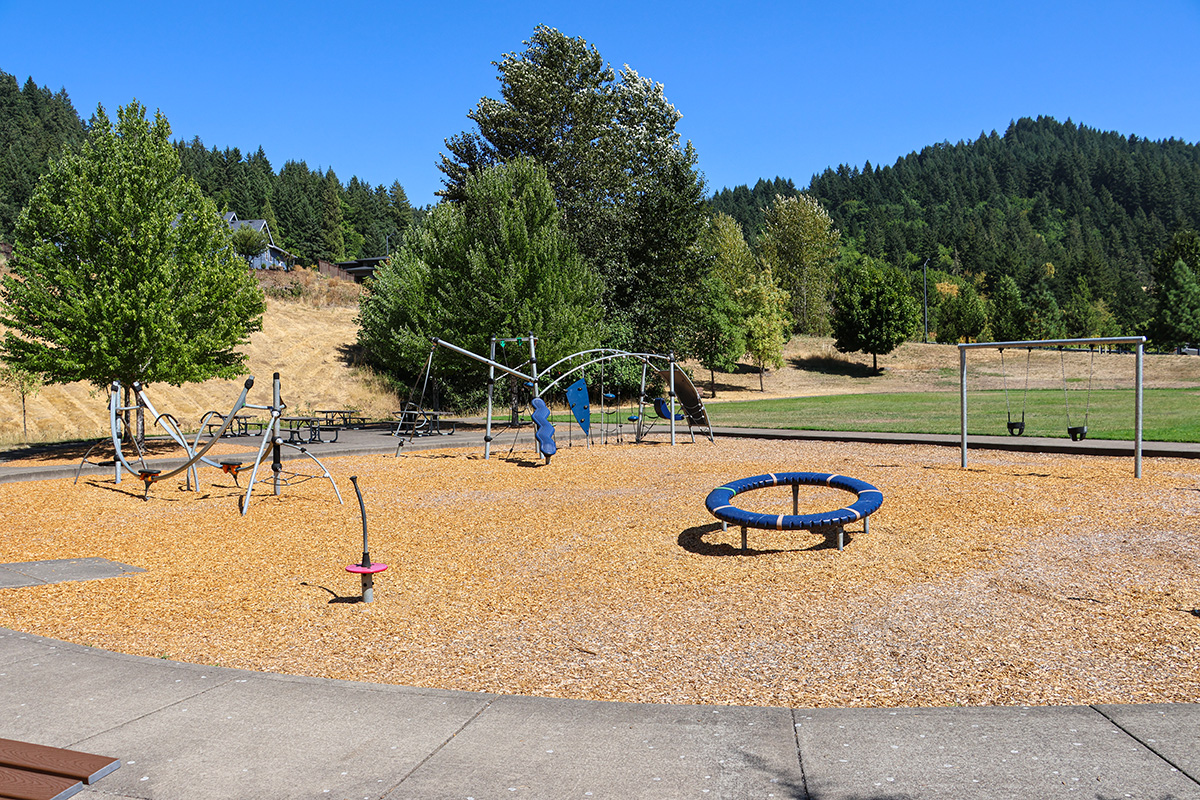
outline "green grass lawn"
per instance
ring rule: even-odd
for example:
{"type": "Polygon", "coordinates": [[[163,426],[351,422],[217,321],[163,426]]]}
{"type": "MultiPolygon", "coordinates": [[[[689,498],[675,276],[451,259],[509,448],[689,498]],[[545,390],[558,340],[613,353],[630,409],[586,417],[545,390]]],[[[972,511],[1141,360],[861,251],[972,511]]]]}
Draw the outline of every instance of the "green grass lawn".
{"type": "MultiPolygon", "coordinates": [[[[955,392],[908,393],[843,395],[751,401],[710,403],[707,407],[711,423],[717,427],[735,427],[842,431],[907,432],[952,435],[960,434],[959,394],[955,392]]],[[[1151,441],[1200,442],[1200,389],[1156,389],[1144,391],[1143,440],[1151,441]]],[[[1068,393],[1073,426],[1087,424],[1089,439],[1133,440],[1134,433],[1134,396],[1132,390],[1092,390],[1089,402],[1087,389],[1071,388],[1068,393]]],[[[1030,390],[1024,401],[1025,436],[1068,438],[1063,390],[1030,390]]],[[[968,394],[968,433],[974,435],[1008,435],[1005,392],[985,391],[968,394]]],[[[1013,421],[1021,421],[1023,391],[1008,392],[1013,421]]],[[[555,423],[568,424],[571,416],[559,413],[553,416],[555,423]]],[[[621,410],[622,419],[635,412],[625,405],[621,410]]],[[[593,414],[593,424],[599,425],[599,414],[593,414]]],[[[647,406],[648,413],[654,417],[653,406],[647,406]]],[[[609,413],[610,425],[616,417],[609,413]]]]}
{"type": "MultiPolygon", "coordinates": [[[[900,432],[960,434],[959,394],[955,392],[868,394],[721,403],[707,405],[712,425],[720,427],[754,427],[811,430],[900,432]]],[[[1200,442],[1200,390],[1184,389],[1144,390],[1143,439],[1154,441],[1200,442]]],[[[1087,438],[1132,440],[1134,435],[1134,395],[1132,390],[1092,390],[1089,403],[1087,390],[1072,388],[1068,393],[1072,426],[1088,425],[1087,438]]],[[[1067,437],[1067,418],[1062,390],[1030,390],[1025,401],[1026,436],[1067,437]]],[[[968,433],[976,435],[1008,435],[1005,392],[1001,391],[969,392],[968,397],[968,433]]],[[[1021,420],[1023,392],[1009,392],[1008,401],[1014,422],[1021,420]]]]}

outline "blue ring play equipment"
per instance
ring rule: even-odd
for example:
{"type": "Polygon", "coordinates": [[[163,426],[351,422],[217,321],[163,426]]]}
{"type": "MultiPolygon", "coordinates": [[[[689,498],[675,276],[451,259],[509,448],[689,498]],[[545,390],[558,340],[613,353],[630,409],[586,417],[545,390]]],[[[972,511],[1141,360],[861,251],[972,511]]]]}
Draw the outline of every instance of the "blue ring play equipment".
{"type": "Polygon", "coordinates": [[[883,496],[880,490],[867,482],[846,476],[825,473],[789,472],[760,475],[733,481],[711,491],[704,502],[707,509],[716,519],[742,526],[742,550],[747,549],[746,529],[787,530],[807,529],[830,536],[836,532],[839,550],[843,549],[843,529],[845,525],[862,519],[866,533],[867,517],[882,505],[883,496]],[[731,504],[733,497],[740,493],[768,487],[785,485],[793,486],[793,512],[798,508],[798,487],[802,485],[825,486],[854,493],[857,499],[852,504],[832,511],[809,514],[778,515],[747,511],[731,504]]]}

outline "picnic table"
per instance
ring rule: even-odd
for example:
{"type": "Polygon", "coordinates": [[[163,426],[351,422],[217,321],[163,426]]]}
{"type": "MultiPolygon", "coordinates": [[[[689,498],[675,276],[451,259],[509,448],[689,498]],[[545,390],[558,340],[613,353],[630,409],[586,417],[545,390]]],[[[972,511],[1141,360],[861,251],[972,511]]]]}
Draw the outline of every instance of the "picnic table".
{"type": "MultiPolygon", "coordinates": [[[[262,433],[265,426],[264,422],[249,415],[240,415],[233,416],[233,423],[225,432],[225,437],[249,436],[262,433]],[[251,428],[256,429],[252,435],[251,428]]],[[[208,433],[212,435],[225,424],[225,415],[213,414],[214,420],[207,423],[208,433]]]]}
{"type": "Polygon", "coordinates": [[[450,430],[442,431],[442,412],[419,409],[413,405],[405,409],[391,412],[397,419],[397,425],[392,435],[401,436],[452,435],[456,428],[456,422],[450,422],[450,430]]]}
{"type": "Polygon", "coordinates": [[[324,442],[321,436],[323,417],[309,416],[282,416],[279,420],[288,433],[288,441],[292,443],[320,443],[324,442]]]}
{"type": "Polygon", "coordinates": [[[315,414],[321,415],[325,418],[325,422],[327,426],[339,425],[345,429],[364,426],[367,421],[353,409],[327,409],[325,410],[316,410],[315,414]]]}

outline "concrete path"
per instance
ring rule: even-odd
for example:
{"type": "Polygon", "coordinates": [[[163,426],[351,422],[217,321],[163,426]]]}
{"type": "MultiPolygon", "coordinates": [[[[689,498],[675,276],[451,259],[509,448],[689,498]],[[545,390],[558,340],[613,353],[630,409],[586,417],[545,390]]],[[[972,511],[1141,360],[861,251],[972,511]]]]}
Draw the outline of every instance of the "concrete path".
{"type": "MultiPolygon", "coordinates": [[[[124,766],[77,797],[184,798],[809,798],[822,800],[978,798],[1200,798],[1200,705],[890,709],[803,709],[683,706],[590,702],[446,691],[264,674],[121,655],[0,628],[0,736],[119,757],[124,766]]],[[[397,440],[381,430],[343,431],[337,444],[313,444],[317,456],[395,452],[397,440]]],[[[1102,442],[1020,439],[1024,449],[1129,455],[1130,446],[1102,442]]],[[[895,435],[736,430],[717,434],[891,442],[895,435]]],[[[423,437],[404,447],[405,453],[429,447],[482,446],[482,431],[464,430],[451,437],[423,437]]],[[[72,476],[76,467],[0,467],[0,481],[72,476]]],[[[1156,445],[1155,455],[1200,457],[1194,445],[1156,445]]],[[[957,437],[911,436],[901,441],[958,446],[957,437]]],[[[498,456],[507,453],[511,438],[493,444],[498,456]]],[[[1015,442],[994,436],[1006,448],[1015,442]]]]}
{"type": "Polygon", "coordinates": [[[434,690],[256,673],[116,654],[0,628],[0,736],[121,758],[123,766],[78,797],[171,798],[460,798],[818,798],[825,800],[920,798],[1200,798],[1200,705],[897,709],[804,709],[649,705],[548,699],[434,690]]]}
{"type": "MultiPolygon", "coordinates": [[[[484,431],[481,420],[471,419],[460,423],[456,434],[424,436],[406,442],[400,448],[400,439],[391,435],[392,426],[339,431],[338,442],[309,444],[306,448],[318,458],[352,455],[409,453],[428,449],[465,447],[483,450],[484,431]]],[[[718,443],[723,438],[757,438],[797,441],[853,442],[887,444],[921,444],[960,449],[960,437],[946,435],[811,431],[768,429],[714,428],[718,443]]],[[[1093,439],[1075,442],[1062,438],[971,436],[968,453],[980,450],[996,450],[1129,457],[1132,469],[1133,443],[1093,439]]],[[[0,452],[0,483],[68,477],[113,475],[113,467],[84,466],[81,471],[78,464],[42,466],[27,461],[9,462],[0,452]]],[[[535,449],[530,425],[519,430],[498,433],[492,445],[492,454],[505,457],[515,444],[517,454],[532,455],[535,449]]],[[[1200,458],[1200,443],[1143,442],[1143,459],[1165,457],[1200,458]]],[[[578,430],[572,441],[560,430],[557,441],[560,454],[569,453],[571,447],[585,446],[578,430]]],[[[648,440],[661,445],[669,442],[669,429],[659,424],[651,434],[648,440]]],[[[148,460],[148,467],[159,468],[178,465],[182,458],[148,460]]],[[[686,425],[677,430],[677,441],[684,445],[691,444],[686,425]]],[[[258,437],[244,437],[228,440],[248,446],[257,445],[258,437]]],[[[300,457],[296,449],[284,448],[284,458],[300,457]]],[[[697,445],[709,444],[703,437],[697,437],[697,445]]],[[[247,463],[254,456],[248,451],[246,455],[247,463]]],[[[625,441],[633,441],[631,433],[625,441]]]]}

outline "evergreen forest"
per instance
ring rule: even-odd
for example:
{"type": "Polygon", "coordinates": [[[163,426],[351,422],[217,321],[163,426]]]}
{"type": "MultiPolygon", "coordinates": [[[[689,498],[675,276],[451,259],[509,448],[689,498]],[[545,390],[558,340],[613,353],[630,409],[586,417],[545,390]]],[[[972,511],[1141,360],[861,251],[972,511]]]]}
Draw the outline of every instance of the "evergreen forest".
{"type": "MultiPolygon", "coordinates": [[[[1040,117],[1015,120],[1003,133],[982,133],[975,141],[935,144],[900,158],[892,166],[832,167],[813,177],[806,191],[823,205],[842,234],[842,247],[914,272],[917,283],[926,264],[932,277],[967,283],[986,297],[995,294],[1004,278],[1011,277],[1024,298],[1044,297],[1065,310],[1083,297],[1113,316],[1104,333],[1142,334],[1153,329],[1156,290],[1200,224],[1200,146],[1175,139],[1153,141],[1040,117]]],[[[752,242],[763,225],[764,213],[776,194],[787,196],[799,193],[791,181],[777,178],[715,192],[709,206],[736,219],[752,242]]]]}
{"type": "MultiPolygon", "coordinates": [[[[199,138],[175,142],[183,169],[223,211],[233,211],[240,219],[266,219],[278,245],[291,253],[299,264],[313,264],[319,259],[332,262],[387,255],[422,212],[412,208],[400,183],[372,186],[355,177],[343,184],[332,168],[312,169],[303,161],[288,161],[277,172],[260,146],[254,154],[243,154],[237,147],[207,148],[199,138]]],[[[63,152],[80,148],[90,126],[79,117],[65,89],[55,92],[37,86],[31,77],[20,87],[15,77],[0,70],[0,241],[10,241],[19,211],[28,204],[39,178],[47,171],[50,160],[63,152]]]]}

